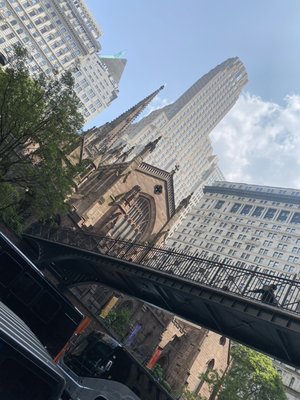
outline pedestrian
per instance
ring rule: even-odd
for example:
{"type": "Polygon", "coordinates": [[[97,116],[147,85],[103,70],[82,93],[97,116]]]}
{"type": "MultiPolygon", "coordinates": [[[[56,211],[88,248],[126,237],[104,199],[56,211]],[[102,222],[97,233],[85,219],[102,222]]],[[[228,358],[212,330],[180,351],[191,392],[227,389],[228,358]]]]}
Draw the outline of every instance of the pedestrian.
{"type": "Polygon", "coordinates": [[[270,284],[272,285],[267,285],[265,286],[261,289],[250,290],[250,292],[257,293],[261,293],[261,300],[262,302],[274,305],[277,305],[277,300],[274,293],[277,288],[277,285],[275,284],[270,284]]]}

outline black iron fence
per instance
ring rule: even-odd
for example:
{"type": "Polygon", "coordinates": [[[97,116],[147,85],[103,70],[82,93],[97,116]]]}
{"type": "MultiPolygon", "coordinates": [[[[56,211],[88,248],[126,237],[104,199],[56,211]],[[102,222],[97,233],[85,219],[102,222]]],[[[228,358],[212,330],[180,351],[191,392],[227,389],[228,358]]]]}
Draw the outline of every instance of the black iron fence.
{"type": "Polygon", "coordinates": [[[158,248],[127,241],[113,239],[82,231],[50,227],[45,225],[35,224],[26,233],[30,235],[40,237],[51,241],[68,245],[76,248],[114,257],[141,265],[209,286],[238,295],[267,303],[294,312],[300,312],[300,281],[293,276],[274,270],[270,270],[254,265],[247,265],[241,266],[239,262],[233,264],[200,257],[196,254],[187,254],[168,248],[158,248]],[[261,290],[255,293],[254,290],[261,290]]]}

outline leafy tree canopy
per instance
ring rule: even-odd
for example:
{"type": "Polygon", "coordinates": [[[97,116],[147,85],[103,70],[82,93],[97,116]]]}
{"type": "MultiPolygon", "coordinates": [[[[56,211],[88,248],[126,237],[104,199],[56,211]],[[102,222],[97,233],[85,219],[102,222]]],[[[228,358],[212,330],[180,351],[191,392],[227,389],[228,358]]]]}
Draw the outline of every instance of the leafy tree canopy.
{"type": "Polygon", "coordinates": [[[212,399],[216,398],[216,394],[218,391],[218,400],[287,400],[280,374],[277,371],[273,366],[272,361],[269,357],[243,346],[238,345],[234,345],[231,352],[232,358],[232,363],[229,371],[224,377],[220,377],[216,371],[212,371],[204,378],[212,387],[212,399]]]}
{"type": "Polygon", "coordinates": [[[131,312],[127,309],[120,309],[120,310],[113,311],[115,310],[110,311],[105,320],[108,326],[112,328],[114,332],[118,335],[120,339],[123,339],[128,330],[130,323],[131,312]]]}
{"type": "Polygon", "coordinates": [[[43,75],[35,76],[30,76],[27,66],[29,61],[26,52],[20,48],[15,48],[15,54],[6,67],[0,69],[0,192],[10,193],[16,201],[11,209],[7,206],[7,201],[0,200],[0,219],[9,218],[9,213],[13,214],[19,208],[19,212],[33,214],[39,218],[46,218],[53,215],[65,207],[64,202],[66,195],[70,192],[74,175],[77,167],[72,166],[65,157],[68,148],[78,140],[78,133],[83,123],[83,118],[79,112],[79,100],[73,89],[74,82],[70,72],[66,72],[53,79],[49,79],[43,75]],[[15,191],[19,192],[16,197],[15,191]]]}
{"type": "Polygon", "coordinates": [[[184,388],[181,394],[180,400],[205,400],[205,398],[199,394],[196,394],[190,391],[186,388],[184,388]]]}

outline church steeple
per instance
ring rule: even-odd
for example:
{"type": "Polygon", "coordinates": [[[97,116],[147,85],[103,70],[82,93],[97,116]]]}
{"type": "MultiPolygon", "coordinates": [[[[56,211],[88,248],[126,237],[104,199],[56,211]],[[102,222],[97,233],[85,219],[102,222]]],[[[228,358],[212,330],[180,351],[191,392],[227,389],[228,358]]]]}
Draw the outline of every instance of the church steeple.
{"type": "Polygon", "coordinates": [[[139,116],[156,96],[164,87],[163,84],[162,86],[131,108],[122,114],[114,120],[108,124],[112,128],[116,127],[117,126],[119,127],[118,132],[120,133],[139,116]]]}
{"type": "Polygon", "coordinates": [[[84,133],[84,158],[92,158],[102,153],[111,148],[120,137],[121,135],[128,127],[145,109],[154,98],[165,86],[161,86],[161,87],[142,100],[134,106],[122,114],[114,120],[101,126],[97,128],[93,128],[89,130],[84,133]]]}

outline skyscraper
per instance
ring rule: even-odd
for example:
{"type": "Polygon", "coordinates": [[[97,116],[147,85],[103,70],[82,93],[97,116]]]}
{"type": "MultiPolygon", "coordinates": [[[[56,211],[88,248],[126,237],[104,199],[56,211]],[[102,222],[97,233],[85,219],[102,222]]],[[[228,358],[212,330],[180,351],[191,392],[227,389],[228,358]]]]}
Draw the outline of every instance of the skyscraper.
{"type": "Polygon", "coordinates": [[[177,203],[193,191],[195,201],[200,195],[200,189],[209,171],[213,171],[217,161],[213,153],[209,134],[236,102],[243,87],[247,81],[247,73],[241,61],[237,58],[230,58],[213,69],[201,78],[173,103],[153,112],[128,130],[126,139],[130,146],[135,145],[138,151],[139,146],[158,136],[163,136],[156,152],[150,155],[146,161],[165,170],[171,170],[176,167],[177,171],[174,178],[176,198],[177,203]]]}
{"type": "Polygon", "coordinates": [[[23,45],[29,52],[29,69],[34,75],[42,72],[51,77],[54,73],[69,70],[73,71],[76,83],[75,90],[82,103],[82,112],[87,122],[102,110],[118,95],[118,83],[126,61],[119,56],[113,57],[106,64],[106,59],[101,59],[97,53],[102,49],[98,41],[101,34],[100,29],[85,5],[83,0],[65,0],[61,1],[55,0],[29,0],[25,1],[17,0],[0,0],[0,51],[7,59],[10,55],[15,44],[23,45]]]}
{"type": "Polygon", "coordinates": [[[213,185],[204,187],[204,195],[200,202],[188,213],[185,219],[174,234],[169,240],[168,245],[186,251],[196,251],[201,257],[218,257],[227,261],[238,262],[242,265],[258,265],[269,270],[277,270],[294,275],[300,276],[299,262],[300,258],[300,190],[226,182],[217,182],[213,185]]]}

